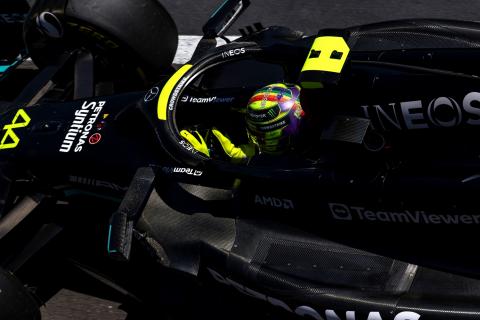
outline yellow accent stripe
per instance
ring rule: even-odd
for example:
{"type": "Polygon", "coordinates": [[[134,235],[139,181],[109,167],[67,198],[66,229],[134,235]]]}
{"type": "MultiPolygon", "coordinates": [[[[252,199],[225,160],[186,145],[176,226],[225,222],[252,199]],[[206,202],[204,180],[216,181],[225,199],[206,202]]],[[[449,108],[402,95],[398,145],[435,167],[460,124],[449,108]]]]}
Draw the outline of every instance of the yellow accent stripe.
{"type": "Polygon", "coordinates": [[[193,66],[189,64],[186,64],[179,69],[167,82],[163,88],[160,95],[158,102],[157,109],[157,115],[160,120],[166,120],[167,111],[170,95],[173,90],[175,86],[183,75],[193,66]]]}

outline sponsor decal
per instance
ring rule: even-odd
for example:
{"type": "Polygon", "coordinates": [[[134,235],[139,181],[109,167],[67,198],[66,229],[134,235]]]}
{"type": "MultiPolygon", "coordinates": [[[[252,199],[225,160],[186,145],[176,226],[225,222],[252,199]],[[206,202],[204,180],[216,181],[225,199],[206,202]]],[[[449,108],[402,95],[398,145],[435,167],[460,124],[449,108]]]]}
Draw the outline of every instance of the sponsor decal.
{"type": "Polygon", "coordinates": [[[91,135],[88,140],[89,142],[89,144],[94,145],[98,143],[98,141],[99,143],[102,137],[100,133],[95,133],[91,135]]]}
{"type": "Polygon", "coordinates": [[[26,14],[16,13],[3,13],[1,14],[0,15],[0,23],[7,24],[22,23],[24,22],[27,15],[26,14]]]}
{"type": "Polygon", "coordinates": [[[279,128],[286,126],[289,123],[284,119],[280,121],[266,126],[262,126],[258,128],[261,131],[268,131],[279,128]]]}
{"type": "Polygon", "coordinates": [[[103,114],[101,118],[104,119],[98,122],[97,123],[95,127],[97,131],[99,131],[103,130],[106,126],[107,124],[105,120],[109,115],[110,114],[103,114]]]}
{"type": "Polygon", "coordinates": [[[99,131],[103,130],[105,128],[106,124],[107,123],[103,120],[102,120],[96,124],[96,129],[99,131]]]}
{"type": "Polygon", "coordinates": [[[127,191],[128,187],[123,187],[111,182],[95,179],[86,177],[74,176],[68,176],[69,182],[94,187],[100,187],[110,189],[116,191],[127,191]]]}
{"type": "Polygon", "coordinates": [[[239,48],[237,49],[232,49],[221,53],[222,58],[226,58],[240,55],[245,54],[246,51],[245,48],[239,48]]]}
{"type": "Polygon", "coordinates": [[[295,210],[294,205],[292,200],[288,199],[283,199],[272,197],[259,195],[255,195],[255,203],[256,205],[267,206],[275,208],[280,208],[288,210],[295,210]]]}
{"type": "Polygon", "coordinates": [[[183,78],[178,84],[175,88],[172,93],[169,101],[168,108],[171,112],[172,111],[181,89],[182,89],[184,85],[188,80],[188,78],[183,78]]]}
{"type": "MultiPolygon", "coordinates": [[[[266,104],[270,95],[270,94],[273,90],[273,87],[269,86],[267,91],[263,94],[262,102],[261,103],[261,107],[264,108],[266,107],[266,104]]],[[[280,100],[278,97],[277,100],[280,100]]]]}
{"type": "Polygon", "coordinates": [[[85,142],[91,138],[90,133],[94,126],[106,102],[107,101],[93,101],[91,102],[85,101],[79,110],[78,108],[74,113],[75,117],[60,147],[59,152],[66,153],[73,151],[76,152],[80,152],[83,150],[85,142]]]}
{"type": "Polygon", "coordinates": [[[171,170],[175,173],[183,173],[189,175],[197,176],[201,176],[203,173],[203,171],[197,170],[190,168],[186,168],[176,167],[171,170]]]}
{"type": "MultiPolygon", "coordinates": [[[[248,114],[249,118],[250,118],[259,122],[262,121],[263,121],[270,115],[267,113],[257,113],[250,110],[248,110],[248,114]]],[[[275,109],[270,109],[273,110],[275,109]]]]}
{"type": "Polygon", "coordinates": [[[155,99],[158,95],[160,91],[160,88],[158,87],[153,87],[147,92],[144,98],[144,102],[149,102],[155,99]]]}
{"type": "Polygon", "coordinates": [[[211,104],[212,103],[230,103],[234,101],[236,99],[233,97],[216,97],[218,96],[210,97],[193,97],[186,95],[181,98],[181,102],[186,103],[202,104],[207,103],[211,104]]]}
{"type": "Polygon", "coordinates": [[[213,103],[231,103],[236,99],[233,97],[215,97],[215,101],[214,99],[213,103]]]}
{"type": "Polygon", "coordinates": [[[458,101],[450,97],[441,97],[435,98],[430,101],[423,101],[419,100],[400,102],[398,103],[394,102],[383,105],[368,105],[362,106],[364,115],[372,120],[372,124],[376,129],[389,130],[408,130],[432,128],[451,128],[461,126],[476,126],[480,125],[480,92],[470,92],[464,96],[463,100],[458,101]]]}
{"type": "Polygon", "coordinates": [[[50,12],[41,12],[36,18],[36,23],[38,28],[41,33],[48,37],[52,38],[57,39],[62,37],[64,32],[62,24],[58,18],[54,14],[50,12]]]}
{"type": "Polygon", "coordinates": [[[182,139],[179,143],[180,145],[188,151],[192,153],[193,154],[197,154],[198,152],[194,147],[187,142],[183,140],[182,139]]]}
{"type": "Polygon", "coordinates": [[[292,306],[281,300],[256,291],[245,286],[227,277],[224,277],[219,273],[213,269],[207,268],[208,271],[216,281],[222,284],[233,287],[240,292],[251,297],[262,300],[269,303],[274,306],[279,307],[287,311],[303,317],[310,317],[317,320],[384,320],[388,319],[399,320],[419,320],[422,316],[417,313],[409,311],[404,311],[387,315],[383,315],[377,311],[372,311],[367,314],[363,312],[361,317],[356,311],[346,311],[344,317],[342,317],[342,313],[329,309],[322,311],[319,310],[306,305],[292,306]]]}
{"type": "Polygon", "coordinates": [[[17,129],[27,127],[31,120],[31,119],[27,114],[24,109],[19,109],[13,119],[11,123],[4,126],[3,129],[5,132],[2,139],[0,143],[0,149],[7,149],[16,148],[20,140],[16,134],[15,135],[14,129],[17,129]]]}
{"type": "Polygon", "coordinates": [[[337,220],[352,221],[366,221],[388,223],[415,224],[451,225],[476,225],[480,224],[480,214],[458,214],[436,213],[427,212],[422,210],[400,210],[396,211],[384,210],[376,210],[360,206],[355,206],[338,203],[329,203],[329,208],[333,218],[337,220]]]}

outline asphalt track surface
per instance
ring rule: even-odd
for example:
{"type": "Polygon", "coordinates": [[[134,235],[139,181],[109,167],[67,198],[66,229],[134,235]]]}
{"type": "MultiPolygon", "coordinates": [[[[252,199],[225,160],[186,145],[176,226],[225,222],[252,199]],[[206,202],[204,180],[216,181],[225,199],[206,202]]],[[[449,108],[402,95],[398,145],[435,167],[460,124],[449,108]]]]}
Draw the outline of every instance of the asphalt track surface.
{"type": "MultiPolygon", "coordinates": [[[[293,29],[304,31],[307,34],[314,34],[321,28],[329,28],[344,27],[387,20],[411,18],[435,18],[473,20],[480,20],[480,0],[460,0],[456,1],[448,0],[251,0],[251,5],[238,21],[233,25],[228,34],[239,34],[238,28],[257,22],[262,22],[265,26],[274,25],[288,26],[293,29]]],[[[162,2],[178,23],[179,34],[200,35],[202,26],[216,6],[221,1],[203,0],[163,0],[162,2]]]]}
{"type": "MultiPolygon", "coordinates": [[[[288,26],[293,29],[300,30],[308,34],[315,34],[320,28],[334,28],[390,20],[412,18],[440,18],[447,19],[480,20],[480,1],[476,0],[368,0],[275,0],[251,0],[252,4],[240,19],[235,23],[227,34],[232,35],[239,35],[238,28],[260,21],[264,26],[275,25],[288,26]]],[[[119,302],[92,297],[66,289],[54,296],[42,310],[43,318],[47,320],[79,319],[84,320],[96,319],[109,320],[115,320],[126,319],[126,313],[119,309],[119,302]]],[[[220,1],[206,0],[161,0],[177,23],[180,35],[201,35],[201,28],[203,24],[220,1]]]]}

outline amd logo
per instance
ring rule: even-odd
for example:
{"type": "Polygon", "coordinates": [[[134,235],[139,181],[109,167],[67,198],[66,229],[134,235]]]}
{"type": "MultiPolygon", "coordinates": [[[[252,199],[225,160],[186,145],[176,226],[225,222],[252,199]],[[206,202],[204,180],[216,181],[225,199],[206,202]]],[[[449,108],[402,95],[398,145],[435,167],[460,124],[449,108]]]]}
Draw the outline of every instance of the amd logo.
{"type": "Polygon", "coordinates": [[[293,201],[289,199],[283,199],[272,197],[267,196],[255,195],[255,204],[263,206],[267,206],[271,207],[284,209],[288,210],[292,210],[295,209],[294,206],[293,201]]]}

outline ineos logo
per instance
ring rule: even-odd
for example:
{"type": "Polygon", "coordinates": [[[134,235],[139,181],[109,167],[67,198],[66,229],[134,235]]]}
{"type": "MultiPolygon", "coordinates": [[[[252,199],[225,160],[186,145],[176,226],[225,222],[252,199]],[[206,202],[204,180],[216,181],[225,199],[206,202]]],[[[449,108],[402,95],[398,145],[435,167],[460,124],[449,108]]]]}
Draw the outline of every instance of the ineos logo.
{"type": "Polygon", "coordinates": [[[428,115],[432,122],[434,124],[438,127],[455,127],[459,125],[462,121],[462,110],[456,101],[451,98],[445,97],[439,97],[439,98],[432,100],[428,107],[428,115]],[[450,117],[451,119],[447,121],[446,118],[450,117]],[[441,117],[442,112],[445,116],[441,117]],[[454,112],[452,113],[449,115],[450,112],[454,112]]]}
{"type": "Polygon", "coordinates": [[[48,37],[56,39],[63,37],[63,33],[64,33],[62,24],[59,20],[53,13],[49,12],[43,12],[37,16],[36,21],[37,26],[41,33],[48,37]]]}
{"type": "Polygon", "coordinates": [[[480,126],[480,92],[471,92],[466,94],[461,102],[450,97],[440,97],[432,99],[427,104],[420,100],[406,101],[398,103],[394,102],[393,103],[362,106],[365,116],[373,120],[372,127],[386,131],[393,130],[439,128],[453,128],[463,126],[480,126]]]}
{"type": "Polygon", "coordinates": [[[232,49],[221,53],[222,58],[226,58],[235,56],[243,54],[246,52],[245,48],[238,48],[236,49],[232,49]]]}

